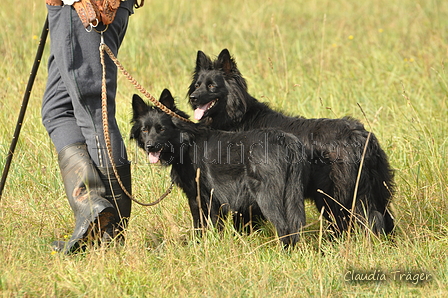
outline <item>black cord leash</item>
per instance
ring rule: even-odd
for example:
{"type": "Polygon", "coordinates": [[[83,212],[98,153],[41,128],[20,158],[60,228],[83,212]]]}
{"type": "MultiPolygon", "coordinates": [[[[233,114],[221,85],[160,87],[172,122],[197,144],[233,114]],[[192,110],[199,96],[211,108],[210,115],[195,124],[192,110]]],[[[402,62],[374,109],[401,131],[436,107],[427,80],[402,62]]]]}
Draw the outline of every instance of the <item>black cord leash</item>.
{"type": "Polygon", "coordinates": [[[48,34],[48,16],[47,16],[42,30],[40,39],[34,62],[28,81],[17,122],[11,144],[9,149],[4,168],[0,184],[0,201],[2,196],[8,174],[19,136],[23,123],[24,118],[29,100],[31,93],[32,88],[36,77],[43,53],[45,46],[46,41],[48,34]]]}

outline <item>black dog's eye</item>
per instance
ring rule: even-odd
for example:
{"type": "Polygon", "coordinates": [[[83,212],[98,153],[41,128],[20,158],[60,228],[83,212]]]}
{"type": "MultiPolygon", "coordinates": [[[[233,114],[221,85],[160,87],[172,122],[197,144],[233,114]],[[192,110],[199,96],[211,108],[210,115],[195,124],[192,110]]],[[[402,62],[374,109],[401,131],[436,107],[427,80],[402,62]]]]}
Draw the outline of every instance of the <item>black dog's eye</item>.
{"type": "Polygon", "coordinates": [[[196,83],[195,86],[196,89],[199,88],[200,84],[198,83],[196,83]]]}
{"type": "Polygon", "coordinates": [[[141,132],[145,133],[149,133],[147,132],[149,131],[147,127],[142,127],[141,130],[141,132]]]}

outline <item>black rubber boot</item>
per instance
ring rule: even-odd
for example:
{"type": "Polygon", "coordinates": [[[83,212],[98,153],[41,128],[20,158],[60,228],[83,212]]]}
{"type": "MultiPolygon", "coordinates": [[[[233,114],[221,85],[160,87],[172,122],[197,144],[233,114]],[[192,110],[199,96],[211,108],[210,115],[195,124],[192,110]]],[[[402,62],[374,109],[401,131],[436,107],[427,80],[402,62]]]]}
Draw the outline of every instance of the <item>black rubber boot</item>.
{"type": "MultiPolygon", "coordinates": [[[[114,221],[114,230],[112,236],[113,238],[118,237],[118,239],[123,240],[124,238],[123,231],[126,229],[131,212],[132,201],[122,188],[113,172],[113,168],[106,168],[100,167],[98,168],[101,179],[106,187],[106,194],[105,198],[117,209],[117,218],[115,223],[114,221]]],[[[132,196],[131,181],[131,172],[130,163],[125,165],[117,166],[117,170],[119,177],[128,193],[132,196]]]]}
{"type": "Polygon", "coordinates": [[[100,241],[103,236],[104,232],[111,233],[114,223],[116,223],[118,218],[115,206],[110,201],[106,199],[106,189],[97,169],[93,163],[88,152],[85,144],[81,143],[77,143],[65,147],[59,154],[58,159],[67,197],[75,216],[75,228],[70,240],[68,242],[60,241],[53,242],[53,250],[69,254],[84,249],[87,243],[91,241],[100,241]]]}

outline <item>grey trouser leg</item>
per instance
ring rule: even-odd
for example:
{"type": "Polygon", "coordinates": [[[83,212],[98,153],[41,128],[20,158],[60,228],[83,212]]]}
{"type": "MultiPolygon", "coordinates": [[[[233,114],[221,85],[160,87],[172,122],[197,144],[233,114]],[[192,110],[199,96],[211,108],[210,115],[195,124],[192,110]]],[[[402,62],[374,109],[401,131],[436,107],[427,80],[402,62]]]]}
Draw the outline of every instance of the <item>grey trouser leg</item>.
{"type": "MultiPolygon", "coordinates": [[[[52,140],[58,153],[67,146],[79,142],[87,144],[88,151],[96,166],[107,167],[111,165],[107,156],[102,123],[101,104],[101,85],[102,69],[99,52],[100,34],[94,31],[88,33],[84,28],[75,10],[70,6],[47,6],[48,11],[51,45],[48,66],[48,79],[42,105],[42,121],[52,140]]],[[[128,159],[124,143],[115,119],[115,99],[117,84],[117,68],[105,53],[106,66],[109,128],[114,161],[117,165],[128,164],[128,159]]],[[[124,8],[120,7],[113,23],[109,25],[104,34],[105,42],[111,49],[116,56],[126,31],[130,12],[124,8]]],[[[101,23],[96,29],[100,31],[105,28],[101,23]]]]}

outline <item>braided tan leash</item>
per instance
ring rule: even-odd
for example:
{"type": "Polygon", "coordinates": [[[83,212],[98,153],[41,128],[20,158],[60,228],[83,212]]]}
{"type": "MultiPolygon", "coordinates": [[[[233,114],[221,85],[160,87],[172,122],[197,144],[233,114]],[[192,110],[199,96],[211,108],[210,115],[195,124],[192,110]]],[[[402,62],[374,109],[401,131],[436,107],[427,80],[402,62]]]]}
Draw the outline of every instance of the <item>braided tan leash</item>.
{"type": "MultiPolygon", "coordinates": [[[[108,46],[103,42],[102,42],[100,46],[100,51],[103,56],[103,51],[105,51],[115,64],[118,68],[134,86],[138,90],[143,94],[157,107],[167,114],[171,116],[179,119],[183,121],[192,123],[192,121],[179,115],[168,108],[157,100],[132,77],[124,68],[118,60],[114,55],[108,46]]],[[[102,59],[103,71],[103,77],[105,74],[105,65],[102,59]]],[[[105,87],[105,84],[102,85],[105,87]]]]}
{"type": "Polygon", "coordinates": [[[140,205],[145,206],[153,206],[161,202],[167,195],[171,193],[174,183],[172,183],[165,193],[155,201],[150,203],[143,203],[137,200],[131,195],[122,182],[117,170],[116,165],[112,157],[112,153],[111,142],[109,132],[107,108],[106,72],[106,66],[104,60],[104,52],[106,52],[118,68],[139,91],[141,92],[155,105],[170,116],[175,117],[186,122],[193,122],[188,119],[182,117],[169,109],[157,100],[146,90],[127,72],[114,55],[108,46],[104,42],[102,34],[101,33],[100,56],[102,67],[102,88],[101,92],[102,102],[102,118],[106,148],[112,167],[114,173],[120,186],[124,192],[131,200],[140,205]]]}

